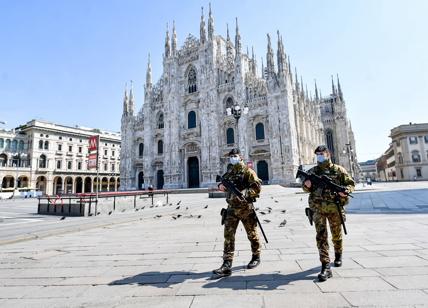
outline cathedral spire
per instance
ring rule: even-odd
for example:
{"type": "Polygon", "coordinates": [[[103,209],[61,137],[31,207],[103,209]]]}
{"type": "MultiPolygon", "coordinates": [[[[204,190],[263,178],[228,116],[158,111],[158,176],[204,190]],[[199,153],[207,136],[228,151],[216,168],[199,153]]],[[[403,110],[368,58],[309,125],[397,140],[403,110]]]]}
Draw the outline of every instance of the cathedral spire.
{"type": "Polygon", "coordinates": [[[174,55],[176,54],[177,46],[177,38],[175,24],[175,20],[173,20],[173,26],[171,42],[172,55],[174,55]]]}
{"type": "Polygon", "coordinates": [[[128,103],[127,86],[127,82],[125,85],[124,97],[123,104],[123,112],[122,116],[127,116],[128,114],[128,103]]]}
{"type": "Polygon", "coordinates": [[[333,75],[331,75],[332,85],[332,95],[336,95],[336,90],[334,82],[333,75]]]}
{"type": "Polygon", "coordinates": [[[306,98],[309,98],[308,87],[307,89],[307,84],[305,84],[305,94],[306,98]]]}
{"type": "Polygon", "coordinates": [[[205,45],[206,39],[205,23],[204,18],[203,7],[201,7],[201,13],[200,30],[200,42],[203,46],[204,43],[205,45]]]}
{"type": "Polygon", "coordinates": [[[280,33],[278,29],[277,31],[277,38],[278,42],[277,53],[278,74],[281,75],[283,75],[285,71],[284,69],[286,64],[286,59],[282,42],[282,38],[280,35],[280,33]]]}
{"type": "Polygon", "coordinates": [[[235,56],[236,58],[240,57],[241,53],[241,38],[239,32],[238,19],[236,16],[236,25],[235,42],[235,56]]]}
{"type": "Polygon", "coordinates": [[[255,76],[256,72],[256,63],[254,51],[254,47],[252,45],[252,62],[251,69],[252,67],[252,72],[255,76]]]}
{"type": "Polygon", "coordinates": [[[341,100],[343,101],[343,92],[342,92],[340,83],[339,79],[339,75],[337,73],[337,82],[338,94],[341,100]]]}
{"type": "Polygon", "coordinates": [[[301,88],[301,95],[304,97],[305,96],[304,91],[303,77],[301,76],[300,80],[301,79],[300,83],[302,84],[300,84],[301,88]]]}
{"type": "Polygon", "coordinates": [[[232,53],[232,44],[230,40],[230,38],[228,24],[227,25],[227,32],[226,49],[226,56],[228,60],[232,60],[233,62],[232,53]]]}
{"type": "Polygon", "coordinates": [[[171,51],[170,45],[170,41],[168,25],[167,23],[166,35],[165,42],[165,56],[167,59],[170,55],[171,51]]]}
{"type": "Polygon", "coordinates": [[[133,116],[135,109],[134,99],[133,90],[133,82],[131,79],[130,83],[131,85],[129,95],[128,107],[128,111],[129,115],[133,116]]]}
{"type": "Polygon", "coordinates": [[[299,83],[298,78],[297,69],[295,66],[295,89],[298,96],[299,93],[299,83]]]}
{"type": "Polygon", "coordinates": [[[273,56],[273,52],[271,44],[271,39],[269,34],[267,34],[268,45],[267,46],[267,72],[268,78],[271,77],[273,77],[274,72],[275,72],[273,56]]]}
{"type": "Polygon", "coordinates": [[[265,70],[264,66],[263,57],[261,57],[261,75],[262,79],[265,79],[265,70]]]}
{"type": "Polygon", "coordinates": [[[211,3],[209,3],[209,11],[208,28],[208,38],[211,42],[213,40],[214,30],[214,21],[212,16],[211,7],[211,3]]]}
{"type": "Polygon", "coordinates": [[[317,86],[316,79],[314,80],[315,84],[315,101],[318,102],[319,100],[319,98],[317,86]]]}
{"type": "Polygon", "coordinates": [[[148,55],[148,61],[146,75],[146,88],[147,88],[151,87],[152,83],[152,71],[151,67],[150,52],[148,55]]]}

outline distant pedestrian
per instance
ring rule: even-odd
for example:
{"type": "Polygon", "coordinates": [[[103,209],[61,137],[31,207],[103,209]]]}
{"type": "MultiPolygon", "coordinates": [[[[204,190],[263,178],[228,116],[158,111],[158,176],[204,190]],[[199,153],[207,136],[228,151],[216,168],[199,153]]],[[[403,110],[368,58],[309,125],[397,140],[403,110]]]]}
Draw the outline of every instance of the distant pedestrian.
{"type": "MultiPolygon", "coordinates": [[[[340,215],[335,202],[336,195],[328,190],[314,185],[310,180],[306,180],[303,184],[303,189],[310,193],[308,202],[313,215],[313,220],[315,224],[316,232],[316,240],[322,267],[318,277],[319,281],[324,281],[333,276],[332,275],[330,264],[327,225],[327,219],[329,224],[335,253],[334,265],[338,267],[342,266],[342,257],[343,247],[341,223],[340,215]]],[[[317,157],[317,166],[312,168],[307,172],[320,176],[325,175],[332,179],[335,184],[346,187],[348,193],[353,192],[355,185],[354,180],[350,177],[345,169],[341,166],[332,163],[329,150],[326,146],[320,145],[314,150],[317,157]]],[[[348,203],[348,197],[345,193],[339,192],[340,202],[342,210],[341,215],[345,221],[345,213],[342,207],[348,203]]]]}

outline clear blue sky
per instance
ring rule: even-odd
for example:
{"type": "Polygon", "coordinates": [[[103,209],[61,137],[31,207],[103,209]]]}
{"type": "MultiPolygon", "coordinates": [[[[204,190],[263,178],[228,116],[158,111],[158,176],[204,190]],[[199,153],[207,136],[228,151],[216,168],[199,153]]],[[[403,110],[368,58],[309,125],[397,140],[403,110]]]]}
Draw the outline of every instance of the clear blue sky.
{"type": "MultiPolygon", "coordinates": [[[[74,0],[63,1],[45,0],[0,0],[0,120],[7,121],[6,128],[13,128],[34,118],[43,119],[68,125],[79,125],[119,131],[124,87],[126,81],[133,80],[138,110],[143,102],[143,89],[148,52],[152,55],[153,76],[156,81],[160,77],[166,25],[175,20],[180,47],[188,33],[199,36],[200,8],[204,6],[207,21],[208,1],[74,0]]],[[[254,46],[258,58],[266,55],[266,32],[272,33],[276,50],[276,29],[282,32],[287,53],[311,90],[315,78],[324,95],[330,92],[331,86],[330,75],[339,74],[356,140],[358,159],[362,161],[380,156],[388,146],[390,129],[401,124],[428,122],[428,17],[428,1],[421,0],[299,1],[240,1],[212,0],[212,6],[215,23],[215,32],[225,35],[227,22],[234,38],[234,19],[238,16],[243,48],[254,46]]]]}

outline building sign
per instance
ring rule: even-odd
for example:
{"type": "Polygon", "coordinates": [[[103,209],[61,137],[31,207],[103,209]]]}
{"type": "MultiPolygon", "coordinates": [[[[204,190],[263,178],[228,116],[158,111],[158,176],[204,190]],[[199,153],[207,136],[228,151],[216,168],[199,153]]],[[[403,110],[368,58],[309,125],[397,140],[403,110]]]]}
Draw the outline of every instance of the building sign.
{"type": "Polygon", "coordinates": [[[97,168],[97,155],[96,153],[94,154],[89,154],[88,161],[88,169],[92,169],[97,168]]]}
{"type": "Polygon", "coordinates": [[[99,136],[97,135],[95,136],[90,136],[89,139],[89,143],[88,150],[89,154],[88,161],[88,169],[97,169],[98,171],[98,156],[99,140],[99,136]]]}
{"type": "Polygon", "coordinates": [[[92,136],[90,137],[89,138],[89,152],[94,151],[96,151],[98,147],[98,136],[92,136]]]}

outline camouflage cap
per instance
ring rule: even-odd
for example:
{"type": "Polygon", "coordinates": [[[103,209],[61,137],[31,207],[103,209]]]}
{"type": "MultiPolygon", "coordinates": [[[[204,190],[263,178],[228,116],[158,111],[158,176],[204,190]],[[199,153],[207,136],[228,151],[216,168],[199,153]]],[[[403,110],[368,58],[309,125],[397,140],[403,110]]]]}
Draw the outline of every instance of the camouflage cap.
{"type": "Polygon", "coordinates": [[[326,145],[320,145],[315,149],[314,153],[317,154],[315,153],[325,152],[329,152],[329,151],[326,145]]]}
{"type": "Polygon", "coordinates": [[[228,156],[236,155],[236,154],[240,155],[240,153],[239,149],[235,148],[233,148],[228,154],[228,156]]]}

